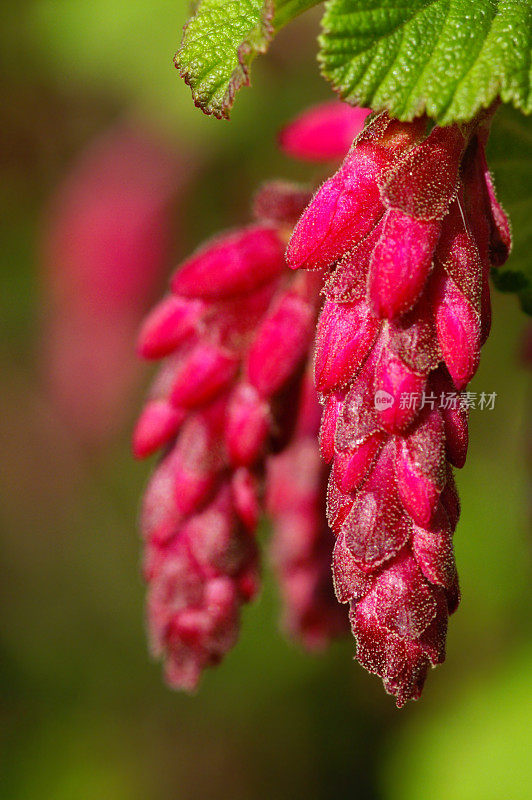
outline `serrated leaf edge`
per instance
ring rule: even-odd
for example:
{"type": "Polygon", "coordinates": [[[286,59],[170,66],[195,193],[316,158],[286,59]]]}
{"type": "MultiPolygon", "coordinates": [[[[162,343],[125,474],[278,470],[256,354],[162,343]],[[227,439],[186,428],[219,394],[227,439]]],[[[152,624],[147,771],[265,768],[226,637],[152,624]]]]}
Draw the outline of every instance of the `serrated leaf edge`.
{"type": "MultiPolygon", "coordinates": [[[[482,110],[488,109],[499,96],[503,102],[512,104],[517,110],[527,116],[532,113],[532,91],[529,105],[524,105],[515,94],[513,88],[504,84],[500,75],[496,79],[496,85],[492,85],[490,96],[478,99],[472,110],[461,114],[459,110],[449,113],[456,100],[457,90],[441,112],[437,113],[434,108],[430,108],[430,98],[421,98],[417,106],[406,112],[402,112],[389,101],[374,102],[374,98],[378,90],[368,93],[347,90],[343,91],[341,87],[335,84],[331,76],[327,74],[323,50],[326,43],[325,36],[333,31],[328,26],[329,2],[326,2],[324,14],[321,21],[322,31],[318,37],[319,50],[317,57],[321,74],[341,100],[355,106],[366,106],[379,113],[385,111],[401,121],[410,121],[419,116],[426,114],[441,126],[468,122],[482,110]]],[[[416,12],[426,10],[426,6],[416,12]]],[[[427,5],[432,4],[430,0],[427,5]]]]}
{"type": "Polygon", "coordinates": [[[191,90],[194,105],[205,113],[219,119],[229,119],[236,94],[242,87],[250,85],[250,66],[256,55],[265,53],[275,33],[273,22],[275,11],[275,5],[274,0],[264,0],[263,7],[263,15],[258,27],[251,30],[246,38],[238,48],[237,53],[238,64],[233,71],[222,100],[220,107],[202,103],[194,89],[187,68],[180,66],[180,55],[183,51],[187,28],[194,15],[184,24],[183,29],[182,42],[174,57],[173,62],[181,77],[191,90]]]}

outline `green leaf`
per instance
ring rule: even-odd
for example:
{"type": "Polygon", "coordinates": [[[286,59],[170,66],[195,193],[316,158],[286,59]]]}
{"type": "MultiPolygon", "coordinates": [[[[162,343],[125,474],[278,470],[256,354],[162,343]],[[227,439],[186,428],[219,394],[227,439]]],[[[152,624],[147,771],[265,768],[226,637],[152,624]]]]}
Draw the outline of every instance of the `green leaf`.
{"type": "Polygon", "coordinates": [[[347,102],[380,110],[387,109],[399,119],[408,120],[425,112],[440,124],[470,120],[481,107],[487,107],[498,96],[527,113],[532,112],[532,3],[528,0],[328,0],[322,23],[320,60],[323,74],[347,102]]]}
{"type": "Polygon", "coordinates": [[[495,116],[488,146],[488,161],[494,176],[498,197],[509,216],[512,224],[513,245],[512,252],[506,264],[492,271],[492,277],[495,284],[501,291],[518,293],[523,310],[532,315],[532,227],[530,223],[532,216],[532,118],[526,118],[509,107],[503,107],[495,116]]]}
{"type": "Polygon", "coordinates": [[[317,4],[320,0],[256,0],[202,0],[184,29],[183,40],[175,58],[175,64],[184,80],[191,88],[194,101],[205,113],[221,118],[228,118],[236,93],[240,88],[249,84],[249,68],[255,56],[266,51],[276,31],[301,12],[317,4]]]}

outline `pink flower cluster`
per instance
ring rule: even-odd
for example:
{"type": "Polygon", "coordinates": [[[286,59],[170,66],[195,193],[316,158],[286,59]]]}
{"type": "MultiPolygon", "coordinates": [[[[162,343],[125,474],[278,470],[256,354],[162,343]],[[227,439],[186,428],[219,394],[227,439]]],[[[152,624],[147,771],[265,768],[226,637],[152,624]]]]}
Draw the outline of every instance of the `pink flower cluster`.
{"type": "Polygon", "coordinates": [[[144,498],[141,525],[146,542],[145,575],[149,584],[148,619],[152,651],[164,659],[168,683],[190,690],[196,686],[203,669],[218,662],[237,640],[240,606],[254,596],[258,587],[258,564],[254,533],[259,517],[259,483],[266,453],[286,440],[294,413],[294,403],[315,326],[318,296],[315,276],[289,273],[284,258],[287,233],[308,197],[286,185],[266,186],[255,205],[263,216],[255,225],[223,235],[211,241],[180,266],[171,283],[172,292],[149,315],[140,333],[139,352],[144,358],[164,360],[134,434],[134,453],[142,458],[163,447],[165,452],[151,479],[144,498]],[[295,216],[277,222],[269,209],[295,207],[295,216]]]}
{"type": "Polygon", "coordinates": [[[451,468],[464,466],[468,442],[466,410],[401,403],[401,396],[428,392],[436,396],[464,388],[477,369],[481,347],[490,329],[489,269],[505,260],[511,244],[507,220],[496,199],[484,157],[485,126],[434,128],[427,137],[424,119],[402,124],[383,114],[375,118],[358,137],[337,173],[322,185],[299,220],[286,252],[290,267],[325,271],[324,302],[316,334],[315,383],[324,405],[320,441],[323,458],[331,464],[327,516],[336,538],[333,559],[333,575],[338,600],[350,603],[350,617],[360,663],[383,679],[386,690],[396,696],[398,707],[420,695],[428,668],[444,660],[447,618],[458,606],[459,594],[452,539],[460,510],[451,468]]]}
{"type": "Polygon", "coordinates": [[[359,663],[380,677],[399,705],[420,695],[428,668],[444,660],[447,619],[460,602],[452,539],[460,512],[452,468],[464,466],[469,438],[466,408],[400,402],[404,395],[446,396],[464,388],[478,367],[480,349],[490,330],[489,270],[505,261],[510,247],[509,224],[495,196],[484,153],[490,118],[488,111],[470,125],[428,129],[426,118],[403,124],[381,113],[361,129],[367,113],[335,102],[305,113],[283,132],[280,143],[292,156],[319,161],[341,156],[354,135],[359,134],[339,169],[313,196],[282,181],[265,185],[255,200],[256,225],[214,239],[185,262],[173,277],[171,294],[150,314],[140,335],[139,354],[164,361],[134,434],[134,451],[140,458],[165,448],[145,495],[141,526],[146,540],[145,574],[149,584],[148,621],[154,653],[164,658],[170,684],[193,689],[205,667],[217,663],[237,639],[240,606],[257,592],[258,558],[254,538],[265,478],[265,504],[274,524],[272,551],[285,605],[284,622],[289,631],[309,647],[321,647],[344,627],[331,600],[329,564],[332,552],[334,589],[340,603],[348,603],[359,663]],[[318,315],[314,352],[314,383],[322,408],[319,442],[324,461],[331,465],[329,480],[318,456],[319,408],[306,369],[318,315]],[[328,542],[326,517],[334,535],[328,542]]]}

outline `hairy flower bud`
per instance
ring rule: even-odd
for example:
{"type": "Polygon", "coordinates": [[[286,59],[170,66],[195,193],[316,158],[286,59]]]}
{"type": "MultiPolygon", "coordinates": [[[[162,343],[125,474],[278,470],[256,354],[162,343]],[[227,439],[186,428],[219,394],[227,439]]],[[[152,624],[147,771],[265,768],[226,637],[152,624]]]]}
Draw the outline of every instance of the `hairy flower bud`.
{"type": "Polygon", "coordinates": [[[296,291],[290,291],[281,295],[262,322],[249,349],[246,368],[250,384],[255,387],[261,396],[267,398],[279,390],[305,356],[311,341],[315,320],[314,305],[296,291]]]}
{"type": "Polygon", "coordinates": [[[133,453],[138,458],[145,458],[158,450],[168,441],[174,438],[185,416],[184,410],[176,408],[167,400],[163,399],[159,400],[155,399],[147,403],[136,425],[133,437],[133,453]]]}

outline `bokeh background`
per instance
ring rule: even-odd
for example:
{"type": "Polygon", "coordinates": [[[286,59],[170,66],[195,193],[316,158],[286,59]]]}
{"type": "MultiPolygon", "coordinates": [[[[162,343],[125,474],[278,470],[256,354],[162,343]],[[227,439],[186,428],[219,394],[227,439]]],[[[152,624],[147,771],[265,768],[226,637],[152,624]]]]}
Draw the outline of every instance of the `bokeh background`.
{"type": "MultiPolygon", "coordinates": [[[[188,8],[182,0],[22,0],[2,6],[0,104],[0,260],[3,280],[0,296],[0,490],[2,758],[0,796],[6,800],[283,800],[290,797],[378,800],[523,800],[531,796],[532,660],[530,554],[531,385],[522,356],[526,321],[512,295],[496,295],[493,331],[471,390],[498,393],[494,411],[472,411],[469,463],[458,478],[464,512],[455,539],[463,594],[462,605],[450,625],[447,663],[429,676],[422,700],[398,712],[378,681],[353,663],[354,642],[342,640],[321,656],[309,656],[284,639],[277,623],[279,601],[266,564],[263,593],[245,613],[241,641],[219,669],[208,673],[197,696],[183,697],[166,689],[146,652],[136,519],[139,497],[151,466],[130,457],[129,433],[149,375],[135,360],[134,331],[177,260],[213,231],[249,218],[249,198],[258,182],[272,176],[317,181],[324,172],[288,160],[274,147],[277,129],[306,105],[330,97],[314,61],[318,17],[310,13],[281,33],[268,56],[255,63],[252,89],[240,93],[230,124],[204,117],[193,105],[171,62],[188,8]],[[130,229],[135,246],[113,241],[108,219],[144,219],[143,227],[130,229]],[[105,273],[117,247],[121,269],[105,273]]],[[[503,201],[511,207],[513,181],[525,179],[507,135],[521,124],[518,115],[503,110],[493,126],[493,163],[503,201]]]]}

